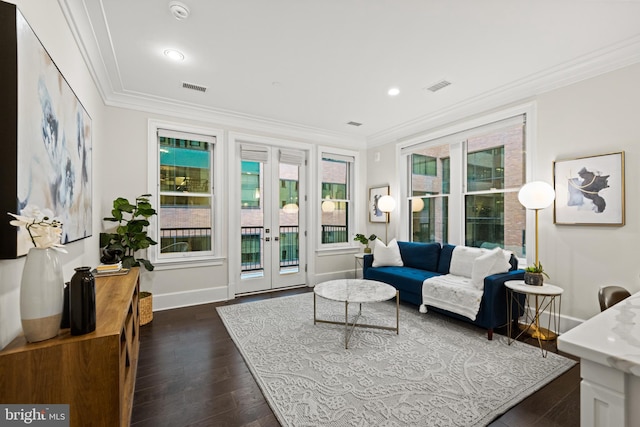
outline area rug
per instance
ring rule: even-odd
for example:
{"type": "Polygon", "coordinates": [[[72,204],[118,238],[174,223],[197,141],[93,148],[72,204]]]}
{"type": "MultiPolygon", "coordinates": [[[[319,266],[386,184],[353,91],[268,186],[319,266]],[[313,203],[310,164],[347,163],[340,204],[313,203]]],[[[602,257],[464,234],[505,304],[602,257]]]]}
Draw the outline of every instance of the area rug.
{"type": "MultiPolygon", "coordinates": [[[[344,348],[344,327],[330,324],[313,324],[313,293],[217,307],[218,311],[231,337],[240,351],[278,420],[284,426],[298,427],[309,426],[484,426],[574,365],[574,361],[550,352],[544,359],[539,348],[518,341],[508,345],[506,337],[495,334],[492,341],[487,340],[485,331],[442,316],[420,314],[417,309],[401,306],[399,334],[386,330],[356,328],[350,341],[348,350],[344,348]]],[[[395,326],[395,304],[390,302],[363,305],[361,323],[395,326]]],[[[344,304],[318,298],[318,318],[344,321],[344,304]]]]}

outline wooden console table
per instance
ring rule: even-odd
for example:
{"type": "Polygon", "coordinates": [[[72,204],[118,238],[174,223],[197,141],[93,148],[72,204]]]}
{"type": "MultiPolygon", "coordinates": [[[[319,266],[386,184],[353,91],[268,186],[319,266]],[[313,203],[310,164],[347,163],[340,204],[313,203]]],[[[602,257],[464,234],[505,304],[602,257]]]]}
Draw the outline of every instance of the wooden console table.
{"type": "Polygon", "coordinates": [[[129,426],[130,422],[139,350],[139,268],[132,268],[128,274],[96,278],[96,330],[88,334],[71,337],[69,329],[62,329],[57,337],[37,343],[27,343],[24,336],[19,336],[0,352],[0,402],[7,404],[69,404],[71,426],[129,426]]]}

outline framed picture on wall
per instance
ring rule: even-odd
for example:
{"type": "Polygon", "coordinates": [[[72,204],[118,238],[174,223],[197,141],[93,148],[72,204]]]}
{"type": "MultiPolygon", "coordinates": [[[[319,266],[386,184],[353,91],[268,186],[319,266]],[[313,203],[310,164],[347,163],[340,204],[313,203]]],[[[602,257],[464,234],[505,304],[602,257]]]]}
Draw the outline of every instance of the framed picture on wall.
{"type": "Polygon", "coordinates": [[[624,152],[613,153],[565,160],[555,161],[553,166],[556,197],[554,204],[554,223],[562,225],[601,225],[622,226],[625,222],[625,191],[624,152]]]}
{"type": "MultiPolygon", "coordinates": [[[[4,174],[1,186],[3,195],[0,206],[3,211],[32,217],[37,211],[51,215],[62,223],[61,243],[66,244],[92,235],[92,125],[90,116],[28,23],[14,5],[0,3],[0,39],[7,50],[7,60],[0,63],[0,86],[3,96],[0,100],[0,133],[3,143],[3,156],[0,160],[4,174]]],[[[8,218],[1,225],[0,258],[14,258],[26,254],[33,245],[24,228],[10,226],[8,218]]]]}
{"type": "Polygon", "coordinates": [[[380,211],[378,207],[378,201],[382,196],[389,195],[389,186],[383,186],[379,187],[371,187],[369,190],[369,198],[368,205],[369,217],[369,221],[375,223],[384,223],[387,221],[387,217],[384,212],[380,211]]]}

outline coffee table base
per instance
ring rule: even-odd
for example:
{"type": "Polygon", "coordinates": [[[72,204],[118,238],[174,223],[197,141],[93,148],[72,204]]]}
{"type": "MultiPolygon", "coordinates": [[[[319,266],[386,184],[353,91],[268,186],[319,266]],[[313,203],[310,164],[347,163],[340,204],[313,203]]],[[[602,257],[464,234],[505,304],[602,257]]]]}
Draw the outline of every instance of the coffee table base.
{"type": "Polygon", "coordinates": [[[345,329],[345,349],[348,349],[349,340],[355,328],[355,327],[370,328],[395,331],[399,335],[399,291],[396,291],[395,299],[396,301],[396,325],[395,327],[357,323],[361,315],[362,303],[358,303],[359,305],[358,313],[352,323],[349,322],[348,317],[348,312],[349,302],[345,300],[345,318],[344,322],[325,320],[317,318],[317,307],[316,298],[317,296],[314,292],[314,325],[318,323],[323,323],[340,325],[344,325],[345,329]]]}

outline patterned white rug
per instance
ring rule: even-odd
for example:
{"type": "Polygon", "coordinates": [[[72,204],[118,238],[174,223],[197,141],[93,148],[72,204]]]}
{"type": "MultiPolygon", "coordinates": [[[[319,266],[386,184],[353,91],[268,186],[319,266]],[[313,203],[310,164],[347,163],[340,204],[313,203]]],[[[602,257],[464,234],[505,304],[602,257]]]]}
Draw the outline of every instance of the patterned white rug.
{"type": "MultiPolygon", "coordinates": [[[[487,340],[485,331],[479,328],[468,328],[455,321],[438,316],[420,314],[417,310],[401,306],[399,336],[393,331],[357,328],[351,338],[348,351],[344,347],[344,327],[328,324],[313,324],[313,293],[217,307],[219,314],[281,424],[290,427],[313,426],[478,426],[485,425],[574,365],[574,361],[550,352],[544,359],[539,348],[516,341],[508,346],[506,337],[495,334],[492,341],[487,340]]],[[[395,326],[395,304],[390,302],[363,305],[362,322],[395,326]]],[[[344,304],[318,298],[318,318],[344,320],[344,304]]]]}

